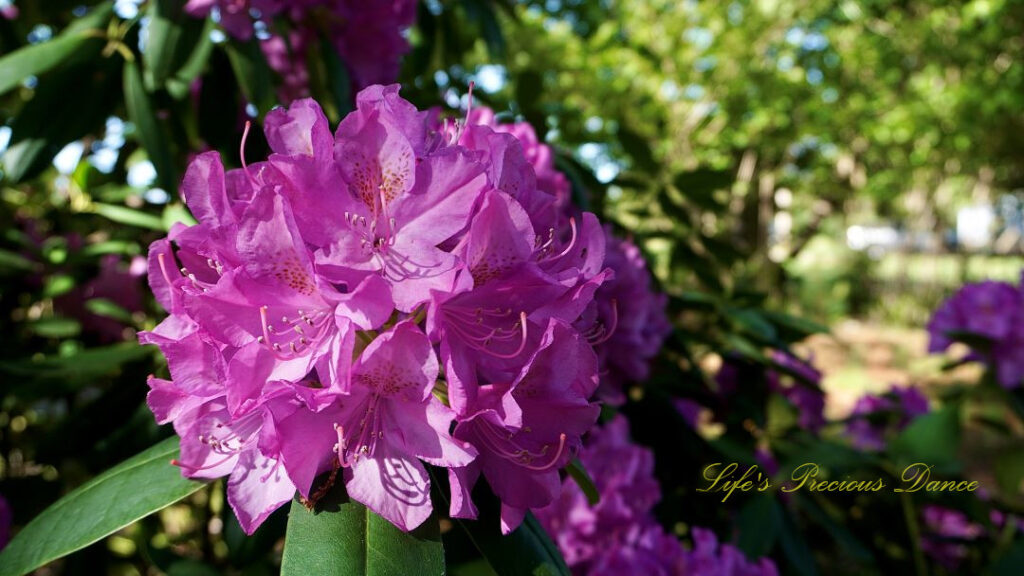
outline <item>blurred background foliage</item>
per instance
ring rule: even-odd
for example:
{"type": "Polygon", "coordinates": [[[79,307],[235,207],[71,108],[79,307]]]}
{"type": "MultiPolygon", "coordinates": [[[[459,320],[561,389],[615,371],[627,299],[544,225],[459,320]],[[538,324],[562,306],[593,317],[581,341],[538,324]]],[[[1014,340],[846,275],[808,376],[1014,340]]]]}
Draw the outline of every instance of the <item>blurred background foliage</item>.
{"type": "MultiPolygon", "coordinates": [[[[985,278],[1018,279],[1024,258],[1024,4],[1010,0],[799,1],[427,0],[421,3],[400,78],[405,96],[421,106],[466,107],[470,80],[475,82],[474,101],[494,108],[504,121],[527,120],[558,152],[557,165],[572,180],[575,200],[617,226],[645,250],[677,327],[649,382],[630,391],[635,438],[655,449],[665,500],[658,510],[662,522],[683,537],[691,524],[710,525],[753,555],[772,554],[785,574],[943,572],[921,556],[915,506],[952,499],[989,528],[989,510],[1024,512],[1021,420],[996,386],[967,367],[942,373],[942,359],[925,357],[922,328],[933,308],[963,281],[985,278]],[[988,498],[798,495],[791,499],[738,496],[728,506],[694,493],[704,464],[725,459],[751,463],[768,445],[781,463],[827,462],[833,478],[893,476],[896,464],[931,457],[949,474],[984,479],[988,498]],[[858,395],[897,382],[920,382],[947,409],[879,454],[864,455],[844,445],[841,425],[817,436],[798,426],[793,406],[776,400],[767,383],[768,368],[786,373],[769,349],[813,354],[825,377],[826,413],[841,421],[858,395]],[[691,429],[668,400],[687,396],[712,405],[723,357],[745,366],[744,395],[716,409],[716,426],[691,429]]],[[[155,350],[134,344],[135,331],[153,327],[162,314],[147,291],[141,260],[149,243],[189,216],[175,190],[189,157],[205,149],[219,150],[228,166],[239,166],[242,125],[278,105],[273,74],[256,43],[229,39],[213,21],[188,18],[174,1],[19,0],[17,18],[0,20],[0,195],[0,491],[13,505],[15,526],[21,526],[69,489],[165,436],[143,404],[146,374],[167,371],[155,350]]],[[[271,574],[280,560],[281,512],[251,539],[243,538],[217,484],[42,571],[55,574],[271,574]]],[[[351,80],[336,54],[318,47],[307,54],[312,93],[335,123],[352,107],[351,80]]],[[[1012,574],[1024,564],[1021,536],[1007,528],[971,549],[966,568],[1012,574]]],[[[455,573],[487,573],[463,533],[444,532],[455,573]]],[[[261,158],[267,146],[255,129],[242,152],[261,158]]]]}

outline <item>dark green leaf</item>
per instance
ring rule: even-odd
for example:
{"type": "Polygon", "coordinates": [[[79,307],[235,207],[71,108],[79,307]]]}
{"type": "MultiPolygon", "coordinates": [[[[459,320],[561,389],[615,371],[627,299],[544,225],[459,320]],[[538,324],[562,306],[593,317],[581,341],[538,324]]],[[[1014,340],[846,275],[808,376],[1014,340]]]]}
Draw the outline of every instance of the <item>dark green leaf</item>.
{"type": "MultiPolygon", "coordinates": [[[[91,348],[77,353],[65,356],[54,355],[37,359],[33,358],[24,360],[0,362],[0,374],[9,374],[15,376],[31,376],[33,380],[27,380],[24,386],[29,387],[41,380],[55,380],[62,381],[78,378],[88,379],[115,371],[123,364],[150,356],[153,352],[154,348],[141,346],[136,343],[122,343],[110,346],[91,348]]],[[[17,390],[17,384],[12,383],[11,390],[17,390]]]]}
{"type": "Polygon", "coordinates": [[[353,107],[353,98],[351,81],[345,64],[340,58],[332,42],[323,39],[320,44],[322,57],[325,68],[327,86],[340,119],[349,113],[353,107]]]}
{"type": "Polygon", "coordinates": [[[778,523],[780,543],[786,558],[792,567],[794,572],[803,576],[814,576],[818,574],[812,551],[805,540],[803,534],[788,515],[777,500],[773,500],[776,515],[779,519],[778,523]]]}
{"type": "Polygon", "coordinates": [[[574,458],[568,465],[566,469],[570,476],[583,492],[587,498],[589,505],[594,506],[600,501],[600,495],[592,479],[578,458],[574,458]]]}
{"type": "MultiPolygon", "coordinates": [[[[570,572],[559,550],[532,513],[528,512],[522,524],[508,535],[503,536],[500,532],[500,512],[497,499],[484,483],[478,483],[474,491],[473,499],[479,506],[478,520],[452,519],[461,527],[477,549],[499,576],[540,575],[569,576],[570,572]]],[[[445,478],[432,471],[435,494],[447,507],[448,503],[445,478]]]]}
{"type": "Polygon", "coordinates": [[[128,62],[124,67],[124,97],[129,120],[134,124],[140,140],[156,170],[159,184],[168,192],[176,190],[178,184],[168,140],[165,136],[155,113],[150,97],[144,87],[142,77],[136,64],[128,62]]]}
{"type": "Polygon", "coordinates": [[[168,91],[174,98],[179,99],[183,98],[189,93],[189,89],[192,83],[205,69],[213,51],[214,45],[211,34],[215,28],[215,24],[212,19],[207,19],[199,31],[194,43],[193,47],[178,70],[174,74],[172,78],[168,78],[166,86],[168,91]]]}
{"type": "Polygon", "coordinates": [[[1010,450],[999,455],[994,462],[994,472],[999,488],[1007,494],[1016,497],[1020,497],[1024,496],[1024,451],[1017,449],[1015,450],[1010,450]]]}
{"type": "Polygon", "coordinates": [[[998,557],[991,567],[989,573],[993,576],[1019,576],[1021,572],[1021,567],[1024,566],[1024,540],[1018,540],[1011,548],[998,557]]]}
{"type": "Polygon", "coordinates": [[[829,333],[828,327],[808,319],[779,312],[773,311],[761,311],[760,313],[766,318],[780,328],[786,328],[803,336],[807,336],[818,333],[829,333]]]}
{"type": "Polygon", "coordinates": [[[776,332],[772,324],[765,319],[758,310],[750,309],[744,309],[726,308],[725,313],[742,331],[762,342],[766,343],[770,343],[774,341],[776,337],[776,332]]]}
{"type": "Polygon", "coordinates": [[[46,338],[67,338],[75,336],[79,334],[81,330],[81,326],[78,321],[70,318],[54,317],[35,321],[28,324],[29,329],[39,336],[46,338]]]}
{"type": "Polygon", "coordinates": [[[779,524],[778,511],[774,504],[773,495],[765,494],[758,494],[753,497],[740,509],[736,519],[736,526],[738,530],[738,538],[736,544],[748,557],[760,557],[769,553],[774,546],[779,532],[779,524]]]}
{"type": "Polygon", "coordinates": [[[225,43],[225,49],[228,56],[239,86],[246,100],[257,108],[260,113],[265,113],[274,105],[274,99],[273,88],[271,82],[271,73],[257,39],[244,43],[225,43]]]}
{"type": "Polygon", "coordinates": [[[919,417],[909,424],[889,445],[890,452],[896,456],[904,466],[914,463],[921,462],[941,467],[955,463],[960,437],[960,428],[959,411],[956,405],[949,405],[931,413],[919,417]]]}
{"type": "Polygon", "coordinates": [[[0,272],[16,272],[21,273],[35,269],[38,265],[34,262],[17,253],[2,249],[0,249],[0,272]]]}
{"type": "Polygon", "coordinates": [[[94,298],[85,302],[85,308],[92,313],[101,316],[113,319],[127,324],[132,322],[131,313],[111,300],[103,298],[94,298]]]}
{"type": "Polygon", "coordinates": [[[161,231],[165,231],[164,222],[160,217],[141,211],[123,206],[95,203],[93,207],[95,213],[100,215],[110,220],[118,223],[161,231]]]}
{"type": "Polygon", "coordinates": [[[730,187],[734,181],[733,172],[726,170],[716,170],[704,168],[680,173],[675,176],[674,183],[678,190],[688,197],[696,196],[705,197],[710,196],[712,192],[730,187]]]}
{"type": "Polygon", "coordinates": [[[482,514],[479,521],[471,525],[463,521],[459,521],[467,531],[471,539],[499,576],[517,576],[526,574],[535,575],[569,576],[570,572],[557,548],[543,528],[532,514],[528,513],[522,524],[515,531],[503,537],[498,530],[497,518],[492,518],[493,522],[485,522],[482,514]]]}
{"type": "Polygon", "coordinates": [[[112,2],[105,2],[77,21],[61,34],[49,41],[27,46],[0,58],[0,94],[14,88],[30,76],[38,76],[60,64],[73,55],[85,43],[90,41],[102,47],[102,38],[90,35],[90,32],[103,27],[112,14],[112,2]]]}
{"type": "Polygon", "coordinates": [[[282,576],[306,576],[326,573],[348,576],[403,576],[411,574],[440,575],[445,573],[444,552],[439,533],[437,519],[433,517],[411,534],[402,531],[361,504],[350,501],[341,501],[340,491],[335,489],[329,497],[336,498],[322,503],[325,509],[318,512],[307,510],[299,501],[293,501],[289,515],[281,572],[282,576]]]}
{"type": "Polygon", "coordinates": [[[117,58],[98,58],[102,43],[87,45],[78,50],[72,59],[77,61],[58,68],[40,78],[32,99],[23,106],[11,125],[12,132],[10,146],[2,155],[6,177],[14,183],[34,177],[49,166],[53,157],[67,144],[101,128],[105,120],[114,110],[121,99],[113,94],[119,84],[121,60],[117,58]],[[68,94],[75,94],[75,106],[68,105],[68,94]]]}
{"type": "Polygon", "coordinates": [[[178,468],[169,463],[178,454],[178,438],[170,438],[131,458],[75,490],[55,503],[25,526],[0,554],[0,576],[18,576],[28,573],[49,562],[83,548],[124,527],[187,496],[203,487],[202,483],[183,478],[178,468]]]}
{"type": "Polygon", "coordinates": [[[183,34],[183,28],[181,22],[183,15],[181,3],[170,0],[149,0],[147,14],[149,19],[148,32],[148,37],[145,50],[142,55],[142,61],[145,67],[145,78],[147,88],[151,91],[162,85],[170,75],[175,53],[183,34]]]}
{"type": "Polygon", "coordinates": [[[634,160],[637,168],[646,171],[654,172],[658,170],[658,164],[654,157],[653,153],[647,140],[641,135],[629,128],[625,127],[620,127],[618,137],[624,149],[634,160]]]}

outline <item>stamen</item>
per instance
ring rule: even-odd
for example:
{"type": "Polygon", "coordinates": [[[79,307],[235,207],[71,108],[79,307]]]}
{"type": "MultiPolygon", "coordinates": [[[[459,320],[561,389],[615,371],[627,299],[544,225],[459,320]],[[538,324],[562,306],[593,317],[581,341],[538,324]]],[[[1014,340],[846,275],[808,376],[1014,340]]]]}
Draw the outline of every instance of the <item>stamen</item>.
{"type": "Polygon", "coordinates": [[[492,350],[488,350],[488,353],[499,358],[506,359],[516,358],[525,349],[527,342],[527,326],[528,326],[526,314],[525,312],[520,312],[520,319],[518,323],[521,328],[521,341],[519,346],[515,351],[510,354],[503,354],[492,350]]]}
{"type": "Polygon", "coordinates": [[[557,259],[564,256],[570,252],[575,244],[577,239],[577,227],[575,217],[570,217],[569,221],[571,229],[571,238],[569,243],[565,249],[561,253],[556,256],[557,259]]]}
{"type": "Polygon", "coordinates": [[[516,464],[531,470],[540,471],[546,470],[555,466],[564,452],[567,439],[566,433],[560,433],[557,449],[548,461],[542,464],[533,464],[534,460],[546,455],[551,445],[545,444],[539,452],[532,452],[523,448],[513,440],[512,434],[506,439],[499,438],[496,432],[489,423],[485,422],[475,428],[480,432],[478,436],[484,444],[498,455],[516,464]],[[504,448],[502,444],[508,444],[512,449],[504,448]]]}
{"type": "Polygon", "coordinates": [[[157,255],[158,263],[165,281],[168,283],[169,287],[173,289],[174,284],[170,277],[166,264],[164,252],[157,255]]]}
{"type": "Polygon", "coordinates": [[[566,433],[560,433],[558,448],[553,455],[552,459],[547,463],[543,465],[521,464],[526,468],[537,471],[541,471],[549,469],[556,465],[564,450],[567,438],[566,433]]]}
{"type": "Polygon", "coordinates": [[[240,158],[243,169],[251,184],[254,188],[257,186],[255,180],[249,170],[245,158],[245,145],[251,126],[251,121],[247,120],[245,124],[239,150],[240,154],[240,158]]]}
{"type": "Polygon", "coordinates": [[[597,339],[590,341],[591,345],[599,345],[608,341],[612,336],[617,328],[618,319],[617,302],[616,298],[611,300],[612,312],[612,319],[610,329],[603,326],[601,328],[603,332],[599,335],[597,339]]]}

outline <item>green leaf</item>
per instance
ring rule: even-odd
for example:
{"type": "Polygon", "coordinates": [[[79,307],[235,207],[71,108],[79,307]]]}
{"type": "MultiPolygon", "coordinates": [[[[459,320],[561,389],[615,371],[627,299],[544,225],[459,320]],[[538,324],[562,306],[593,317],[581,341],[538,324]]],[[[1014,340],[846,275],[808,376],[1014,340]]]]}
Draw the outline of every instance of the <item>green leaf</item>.
{"type": "Polygon", "coordinates": [[[781,520],[774,502],[774,496],[766,494],[757,494],[750,499],[739,511],[735,521],[738,532],[737,546],[752,558],[763,556],[769,553],[774,546],[778,535],[781,520]]]}
{"type": "Polygon", "coordinates": [[[638,169],[649,172],[655,172],[660,168],[656,160],[647,139],[632,129],[621,125],[618,132],[618,138],[624,149],[634,160],[638,169]]]}
{"type": "Polygon", "coordinates": [[[47,298],[53,298],[65,294],[74,288],[75,282],[74,278],[66,274],[54,274],[46,279],[43,291],[43,296],[47,298]]]}
{"type": "Polygon", "coordinates": [[[1020,576],[1021,566],[1024,566],[1024,540],[1018,540],[1009,550],[998,556],[989,569],[988,573],[994,576],[1020,576]]]}
{"type": "Polygon", "coordinates": [[[55,394],[58,390],[71,388],[75,383],[96,384],[93,379],[118,371],[122,365],[147,358],[153,355],[154,348],[147,346],[141,346],[133,342],[125,342],[110,346],[89,348],[78,352],[66,355],[52,355],[39,358],[35,357],[13,361],[0,361],[0,373],[9,393],[24,396],[55,394]],[[41,383],[47,383],[45,387],[40,386],[41,383]],[[14,376],[9,379],[6,375],[14,376]]]}
{"type": "Polygon", "coordinates": [[[782,549],[794,572],[803,576],[817,576],[818,573],[813,554],[804,537],[804,533],[800,531],[791,517],[787,514],[778,500],[773,500],[775,516],[779,519],[777,525],[779,533],[779,539],[782,549]]]}
{"type": "Polygon", "coordinates": [[[175,51],[182,34],[182,29],[178,21],[182,12],[180,3],[164,0],[150,0],[147,13],[149,19],[148,38],[142,57],[145,68],[146,85],[151,91],[162,84],[170,74],[175,51]]]}
{"type": "Polygon", "coordinates": [[[499,576],[516,576],[527,574],[538,576],[554,575],[569,576],[570,572],[557,548],[543,528],[532,514],[528,513],[522,524],[510,534],[502,536],[498,530],[498,522],[488,523],[481,521],[476,524],[473,531],[466,523],[459,521],[469,533],[472,540],[499,576]]]}
{"type": "Polygon", "coordinates": [[[171,152],[168,144],[169,140],[165,137],[150,100],[150,95],[146,92],[138,66],[134,63],[126,63],[124,67],[124,97],[129,120],[134,124],[140,141],[157,172],[157,178],[161,187],[170,193],[177,189],[177,178],[171,152]]]}
{"type": "Polygon", "coordinates": [[[177,202],[167,205],[163,212],[162,219],[164,229],[169,230],[177,223],[181,223],[190,226],[194,225],[198,222],[195,219],[182,203],[177,202]]]}
{"type": "Polygon", "coordinates": [[[116,303],[108,299],[102,298],[93,298],[85,302],[85,308],[90,312],[96,315],[113,319],[126,324],[132,323],[132,318],[131,313],[116,303]]]}
{"type": "Polygon", "coordinates": [[[244,43],[231,42],[224,45],[226,52],[240,88],[246,100],[257,108],[260,113],[265,113],[274,105],[274,99],[273,88],[271,82],[271,72],[261,51],[257,39],[244,43]]]}
{"type": "Polygon", "coordinates": [[[1007,495],[1018,497],[1024,496],[1024,451],[1017,449],[1011,449],[997,456],[994,461],[994,474],[999,488],[1007,495]]]}
{"type": "Polygon", "coordinates": [[[473,21],[478,25],[480,33],[487,47],[489,55],[493,61],[502,58],[505,51],[505,39],[493,8],[490,2],[481,2],[477,0],[464,0],[462,3],[469,20],[473,21]]]}
{"type": "Polygon", "coordinates": [[[737,326],[741,330],[759,341],[766,343],[770,343],[774,341],[776,337],[776,331],[773,325],[764,318],[758,310],[748,309],[727,308],[723,311],[737,326]]]}
{"type": "Polygon", "coordinates": [[[328,573],[347,576],[403,576],[411,574],[441,575],[445,573],[444,552],[440,537],[437,519],[432,517],[422,526],[410,533],[402,531],[361,504],[351,501],[340,501],[343,497],[339,490],[334,490],[323,503],[325,510],[317,512],[307,510],[298,500],[293,501],[289,515],[281,572],[282,576],[305,576],[328,573]]]}
{"type": "Polygon", "coordinates": [[[208,18],[204,23],[193,49],[172,78],[167,80],[167,90],[176,99],[184,98],[189,92],[190,85],[205,69],[213,51],[214,45],[211,34],[216,28],[212,18],[208,18]]]}
{"type": "Polygon", "coordinates": [[[102,27],[112,14],[112,2],[106,2],[93,10],[52,40],[24,47],[0,58],[0,95],[17,86],[29,76],[37,76],[46,72],[73,56],[84,43],[89,42],[101,43],[102,39],[88,34],[89,31],[102,27]]]}
{"type": "Polygon", "coordinates": [[[566,469],[568,473],[584,493],[590,506],[598,504],[600,500],[600,495],[592,479],[578,458],[574,458],[568,465],[566,469]]]}
{"type": "Polygon", "coordinates": [[[322,59],[326,74],[326,82],[333,100],[339,119],[347,115],[353,108],[352,86],[348,71],[344,63],[340,58],[331,40],[323,39],[320,43],[322,59]]]}
{"type": "Polygon", "coordinates": [[[919,462],[940,467],[957,464],[956,456],[960,438],[960,428],[959,411],[956,405],[950,405],[928,414],[919,417],[909,424],[889,445],[889,451],[897,457],[903,466],[919,462]]]}
{"type": "Polygon", "coordinates": [[[733,173],[728,170],[717,170],[705,168],[699,168],[694,170],[677,174],[674,180],[675,186],[686,195],[697,194],[705,195],[716,190],[730,188],[734,179],[733,173]]]}
{"type": "Polygon", "coordinates": [[[108,219],[118,223],[161,231],[165,230],[163,218],[145,212],[122,206],[108,204],[96,203],[92,206],[94,212],[108,219]]]}
{"type": "Polygon", "coordinates": [[[81,549],[128,525],[189,495],[203,487],[203,483],[183,478],[179,469],[168,462],[178,454],[178,439],[174,437],[165,440],[120,464],[70,493],[48,508],[24,527],[0,554],[0,576],[20,576],[56,559],[81,549]]]}
{"type": "MultiPolygon", "coordinates": [[[[497,499],[484,483],[478,483],[474,491],[473,500],[479,504],[478,520],[453,519],[465,532],[469,538],[499,576],[542,575],[570,576],[570,572],[559,550],[532,513],[528,512],[520,526],[504,537],[499,531],[500,519],[497,499]]],[[[448,506],[446,479],[434,469],[431,473],[437,498],[448,506]]]]}
{"type": "Polygon", "coordinates": [[[81,330],[81,325],[77,320],[69,318],[57,317],[53,317],[35,321],[28,324],[29,329],[37,335],[46,338],[67,338],[75,336],[79,334],[81,330]]]}
{"type": "Polygon", "coordinates": [[[11,124],[11,144],[2,157],[7,179],[15,183],[33,178],[48,167],[53,157],[68,143],[101,130],[106,118],[114,112],[122,99],[114,93],[120,83],[122,61],[118,58],[100,58],[101,43],[80,48],[65,66],[61,66],[40,78],[32,99],[23,105],[11,124]],[[67,103],[69,94],[75,95],[75,105],[70,107],[67,103]]]}
{"type": "Polygon", "coordinates": [[[761,311],[762,315],[778,327],[783,328],[796,333],[799,337],[794,340],[817,333],[821,333],[826,334],[830,332],[828,327],[808,319],[774,311],[761,311]]]}

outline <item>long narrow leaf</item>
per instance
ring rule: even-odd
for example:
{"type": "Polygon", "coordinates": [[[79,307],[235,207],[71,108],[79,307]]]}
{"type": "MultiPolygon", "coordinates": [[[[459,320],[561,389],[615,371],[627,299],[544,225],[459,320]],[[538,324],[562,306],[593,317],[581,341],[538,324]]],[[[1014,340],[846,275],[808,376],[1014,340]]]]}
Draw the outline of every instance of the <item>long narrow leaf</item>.
{"type": "Polygon", "coordinates": [[[170,460],[178,454],[178,438],[169,438],[129,459],[65,496],[25,526],[0,554],[0,576],[21,576],[49,562],[83,548],[128,525],[189,495],[203,487],[202,483],[183,478],[178,468],[171,465],[170,460]]]}

